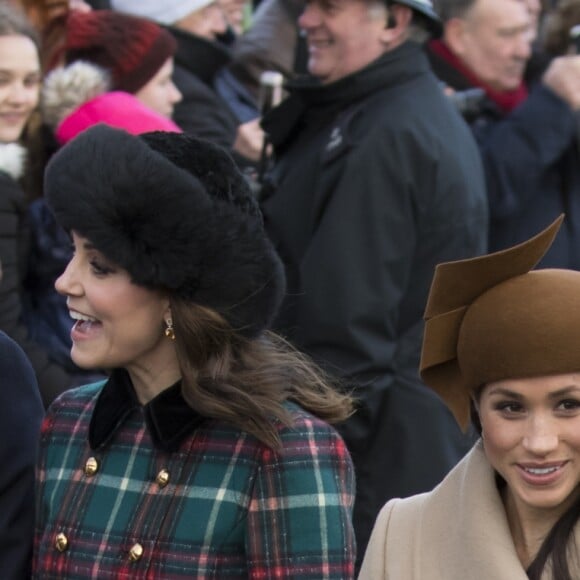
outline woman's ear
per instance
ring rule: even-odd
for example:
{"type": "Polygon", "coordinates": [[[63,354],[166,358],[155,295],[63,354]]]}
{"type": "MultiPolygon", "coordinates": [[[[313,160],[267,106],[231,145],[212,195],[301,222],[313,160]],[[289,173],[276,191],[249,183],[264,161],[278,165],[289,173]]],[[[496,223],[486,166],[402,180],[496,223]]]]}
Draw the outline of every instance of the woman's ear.
{"type": "Polygon", "coordinates": [[[453,53],[459,56],[463,55],[465,51],[465,44],[468,40],[466,37],[465,21],[459,18],[452,18],[446,23],[443,36],[445,43],[453,53]]]}

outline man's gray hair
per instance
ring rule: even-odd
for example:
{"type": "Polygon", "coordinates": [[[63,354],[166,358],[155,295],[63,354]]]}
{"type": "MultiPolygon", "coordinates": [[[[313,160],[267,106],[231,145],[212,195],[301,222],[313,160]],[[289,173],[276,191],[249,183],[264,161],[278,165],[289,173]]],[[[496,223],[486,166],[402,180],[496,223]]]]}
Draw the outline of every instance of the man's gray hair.
{"type": "Polygon", "coordinates": [[[469,10],[473,7],[477,0],[433,0],[434,8],[441,20],[443,24],[447,23],[452,18],[463,18],[469,10]]]}

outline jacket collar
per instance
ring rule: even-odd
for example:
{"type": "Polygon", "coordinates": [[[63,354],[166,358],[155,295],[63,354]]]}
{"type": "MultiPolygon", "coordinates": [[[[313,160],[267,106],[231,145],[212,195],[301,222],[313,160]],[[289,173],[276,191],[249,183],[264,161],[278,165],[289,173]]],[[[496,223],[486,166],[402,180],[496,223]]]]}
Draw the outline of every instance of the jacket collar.
{"type": "Polygon", "coordinates": [[[309,75],[294,80],[285,86],[291,95],[264,117],[262,125],[274,146],[279,146],[292,136],[300,125],[300,121],[308,115],[313,115],[318,118],[322,115],[333,116],[350,105],[391,86],[394,89],[415,77],[425,74],[432,74],[428,62],[421,45],[412,41],[408,41],[395,49],[384,54],[362,69],[332,83],[322,84],[315,78],[309,75]]]}
{"type": "MultiPolygon", "coordinates": [[[[505,510],[497,484],[497,477],[484,452],[483,444],[480,439],[474,447],[434,490],[426,496],[422,519],[423,525],[420,532],[422,537],[421,566],[424,577],[457,580],[468,578],[472,580],[525,580],[527,575],[517,556],[505,510]],[[434,573],[433,562],[443,562],[441,569],[445,574],[434,573]]],[[[572,578],[580,578],[580,563],[575,550],[571,550],[571,555],[569,563],[572,578]]],[[[541,575],[542,580],[552,578],[548,566],[541,575]]],[[[576,523],[575,532],[572,536],[572,543],[580,531],[580,524],[576,523]]]]}
{"type": "MultiPolygon", "coordinates": [[[[184,438],[190,434],[203,422],[204,418],[189,406],[183,397],[181,390],[181,380],[163,391],[148,403],[142,407],[147,428],[156,448],[169,452],[177,450],[184,438]]],[[[141,407],[134,390],[129,374],[123,369],[115,369],[106,382],[96,402],[89,428],[89,444],[93,450],[106,446],[121,427],[130,414],[141,407]]]]}
{"type": "Polygon", "coordinates": [[[216,74],[220,70],[231,61],[231,53],[227,47],[218,41],[212,41],[205,38],[188,32],[175,27],[167,26],[168,29],[177,41],[178,47],[174,58],[177,65],[182,67],[199,78],[206,84],[211,85],[216,74]]]}
{"type": "Polygon", "coordinates": [[[0,171],[5,173],[13,179],[17,180],[23,177],[26,158],[26,149],[21,145],[17,143],[6,143],[4,144],[0,144],[0,171]]]}

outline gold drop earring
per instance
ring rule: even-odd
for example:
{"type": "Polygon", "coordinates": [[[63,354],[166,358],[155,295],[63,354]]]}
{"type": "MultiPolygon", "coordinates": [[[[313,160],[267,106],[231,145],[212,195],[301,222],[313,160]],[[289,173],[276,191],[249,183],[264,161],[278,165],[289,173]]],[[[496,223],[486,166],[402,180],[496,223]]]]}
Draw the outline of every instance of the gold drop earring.
{"type": "Polygon", "coordinates": [[[166,337],[170,339],[171,340],[175,340],[175,333],[173,327],[172,319],[168,318],[165,322],[166,322],[166,327],[164,332],[166,337]]]}

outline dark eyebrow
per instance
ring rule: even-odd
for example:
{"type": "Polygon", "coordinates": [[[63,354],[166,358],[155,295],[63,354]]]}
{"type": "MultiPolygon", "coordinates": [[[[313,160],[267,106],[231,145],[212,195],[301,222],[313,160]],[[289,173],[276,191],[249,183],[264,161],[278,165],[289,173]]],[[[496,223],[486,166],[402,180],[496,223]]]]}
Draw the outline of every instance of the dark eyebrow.
{"type": "Polygon", "coordinates": [[[523,398],[521,394],[510,390],[506,388],[502,387],[496,387],[488,394],[493,395],[497,395],[519,400],[523,398]]]}
{"type": "MultiPolygon", "coordinates": [[[[522,399],[524,395],[521,394],[502,387],[497,387],[490,392],[490,395],[497,395],[518,400],[522,399]]],[[[550,393],[549,398],[554,399],[560,398],[560,397],[572,394],[574,392],[580,395],[580,387],[575,385],[570,385],[572,386],[565,387],[554,392],[550,393]]]]}
{"type": "Polygon", "coordinates": [[[575,385],[571,385],[573,386],[565,387],[563,388],[550,394],[550,398],[557,398],[568,395],[573,394],[571,393],[575,392],[580,395],[580,387],[579,387],[575,385]]]}

